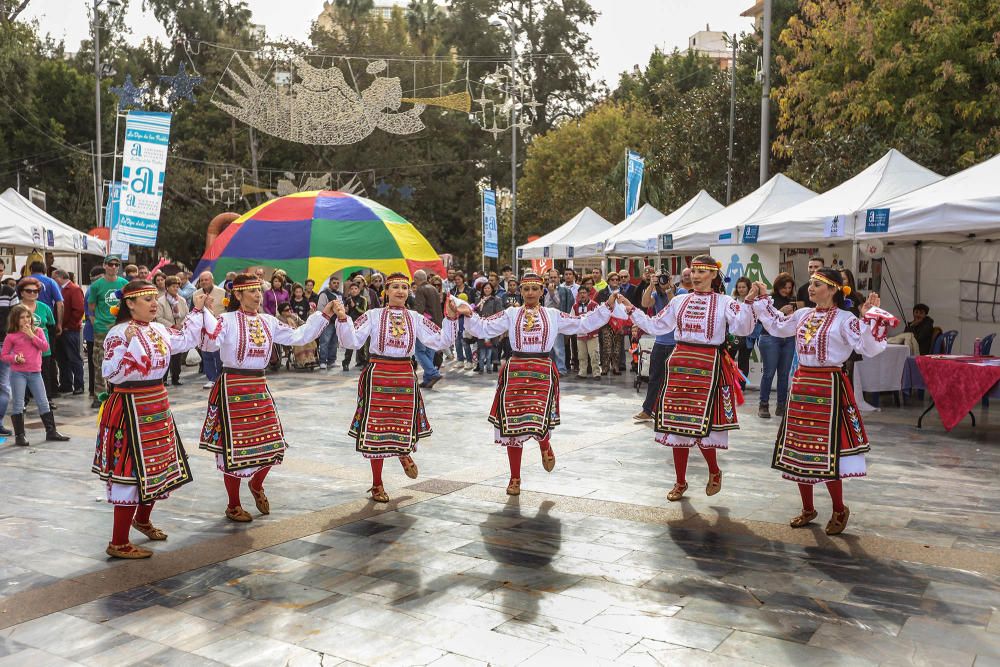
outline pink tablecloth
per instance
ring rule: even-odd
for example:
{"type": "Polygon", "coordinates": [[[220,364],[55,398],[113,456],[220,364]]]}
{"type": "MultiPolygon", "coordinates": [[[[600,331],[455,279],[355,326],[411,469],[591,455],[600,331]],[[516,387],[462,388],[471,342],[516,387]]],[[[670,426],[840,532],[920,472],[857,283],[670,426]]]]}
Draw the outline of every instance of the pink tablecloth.
{"type": "Polygon", "coordinates": [[[1000,383],[1000,359],[993,357],[978,357],[955,355],[924,355],[916,358],[916,363],[934,402],[945,428],[950,431],[996,384],[1000,383]]]}

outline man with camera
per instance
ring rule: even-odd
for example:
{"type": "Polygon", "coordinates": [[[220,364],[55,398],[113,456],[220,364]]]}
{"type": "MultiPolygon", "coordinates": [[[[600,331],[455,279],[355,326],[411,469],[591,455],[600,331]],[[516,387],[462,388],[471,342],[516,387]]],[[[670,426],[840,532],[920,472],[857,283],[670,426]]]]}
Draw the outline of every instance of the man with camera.
{"type": "MultiPolygon", "coordinates": [[[[667,361],[675,346],[674,332],[670,332],[656,337],[651,353],[649,368],[649,380],[642,410],[633,417],[639,423],[653,420],[653,416],[665,378],[667,361]]],[[[644,280],[648,285],[642,294],[641,307],[646,308],[653,308],[654,313],[658,313],[664,309],[675,295],[687,293],[687,289],[680,287],[675,291],[672,284],[672,278],[669,272],[661,269],[658,273],[652,266],[646,266],[644,273],[644,280]]]]}

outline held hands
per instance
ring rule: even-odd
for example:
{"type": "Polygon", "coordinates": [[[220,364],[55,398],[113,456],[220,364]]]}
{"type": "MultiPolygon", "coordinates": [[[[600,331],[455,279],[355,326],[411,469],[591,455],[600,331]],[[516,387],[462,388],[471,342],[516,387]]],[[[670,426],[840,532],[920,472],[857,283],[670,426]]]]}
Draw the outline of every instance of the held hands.
{"type": "Polygon", "coordinates": [[[880,296],[875,292],[873,292],[868,295],[867,301],[860,307],[860,312],[863,318],[872,307],[880,307],[880,296]]]}
{"type": "Polygon", "coordinates": [[[767,297],[769,293],[767,285],[760,281],[756,281],[753,286],[753,289],[756,290],[756,298],[767,297]]]}
{"type": "Polygon", "coordinates": [[[209,308],[213,305],[213,301],[210,295],[205,294],[204,290],[198,290],[193,297],[192,302],[195,309],[209,308]]]}
{"type": "Polygon", "coordinates": [[[758,283],[754,283],[751,287],[745,299],[747,301],[754,301],[759,295],[759,290],[758,283]]]}
{"type": "Polygon", "coordinates": [[[459,315],[462,315],[468,317],[473,315],[473,311],[470,304],[463,302],[459,302],[456,306],[456,310],[459,315]]]}
{"type": "Polygon", "coordinates": [[[338,320],[342,322],[347,320],[346,312],[343,303],[339,300],[334,299],[328,302],[323,311],[326,312],[332,307],[332,311],[338,320]]]}
{"type": "Polygon", "coordinates": [[[445,308],[446,312],[446,316],[450,319],[457,319],[458,315],[458,311],[455,303],[456,299],[450,296],[446,299],[445,308]]]}
{"type": "MultiPolygon", "coordinates": [[[[334,299],[330,299],[324,307],[322,311],[327,317],[332,317],[336,315],[340,320],[340,316],[337,312],[335,304],[339,304],[340,302],[334,299]]],[[[343,312],[343,308],[341,305],[341,312],[343,312]]]]}

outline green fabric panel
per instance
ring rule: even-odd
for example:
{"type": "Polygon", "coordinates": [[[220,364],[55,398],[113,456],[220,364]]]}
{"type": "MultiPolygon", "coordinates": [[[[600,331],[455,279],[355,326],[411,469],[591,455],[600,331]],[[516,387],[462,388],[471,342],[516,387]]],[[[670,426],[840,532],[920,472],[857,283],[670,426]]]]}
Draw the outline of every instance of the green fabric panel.
{"type": "Polygon", "coordinates": [[[387,229],[383,221],[338,221],[315,219],[312,224],[310,252],[314,256],[323,257],[369,259],[392,259],[400,257],[400,251],[395,239],[387,229]]]}

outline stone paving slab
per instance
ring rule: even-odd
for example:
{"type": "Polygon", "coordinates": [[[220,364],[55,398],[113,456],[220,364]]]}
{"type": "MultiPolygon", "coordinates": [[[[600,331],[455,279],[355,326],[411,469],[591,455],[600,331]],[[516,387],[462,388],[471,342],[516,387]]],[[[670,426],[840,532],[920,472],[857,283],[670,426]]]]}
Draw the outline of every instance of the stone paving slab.
{"type": "MultiPolygon", "coordinates": [[[[913,425],[920,407],[888,408],[867,418],[873,446],[869,479],[844,484],[853,513],[847,535],[829,539],[821,530],[830,502],[818,492],[820,521],[814,529],[792,530],[786,524],[798,507],[797,492],[767,467],[777,421],[757,419],[750,404],[740,411],[743,428],[719,458],[726,473],[723,493],[710,499],[700,496],[705,464],[694,453],[690,467],[691,492],[683,503],[665,501],[672,477],[668,450],[652,443],[652,430],[630,420],[639,400],[625,382],[565,382],[562,425],[556,433],[557,468],[546,476],[532,447],[525,451],[522,496],[506,498],[506,462],[485,420],[494,380],[456,371],[425,396],[435,435],[419,447],[420,480],[408,480],[390,461],[385,480],[394,502],[382,507],[365,500],[369,472],[344,431],[353,412],[356,372],[278,375],[271,379],[291,447],[286,462],[267,478],[273,514],[242,526],[224,520],[225,495],[211,456],[187,446],[196,480],[156,507],[154,519],[171,536],[148,562],[114,562],[103,556],[111,519],[98,479],[89,473],[94,415],[81,401],[62,399],[57,415],[70,443],[38,443],[25,450],[0,445],[0,481],[9,499],[0,514],[0,664],[91,665],[149,664],[432,665],[781,665],[988,665],[1000,662],[1000,508],[998,430],[987,417],[947,435],[934,418],[919,432],[913,425]]],[[[204,414],[205,393],[191,373],[185,386],[170,393],[183,438],[192,444],[204,414]]]]}

